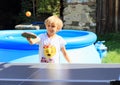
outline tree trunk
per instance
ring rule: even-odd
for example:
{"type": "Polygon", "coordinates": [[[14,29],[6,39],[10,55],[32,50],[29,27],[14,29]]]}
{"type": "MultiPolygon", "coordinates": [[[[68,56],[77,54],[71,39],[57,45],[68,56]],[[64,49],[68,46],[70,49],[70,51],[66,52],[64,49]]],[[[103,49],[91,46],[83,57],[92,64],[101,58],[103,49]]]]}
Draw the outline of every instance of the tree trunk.
{"type": "Polygon", "coordinates": [[[64,4],[63,6],[64,1],[62,0],[60,0],[60,16],[63,21],[63,16],[64,4]]]}
{"type": "Polygon", "coordinates": [[[96,21],[97,25],[96,29],[96,33],[102,35],[103,34],[115,32],[119,32],[118,31],[119,28],[118,28],[120,24],[119,25],[120,19],[119,21],[120,16],[119,18],[120,13],[118,7],[120,8],[120,6],[118,6],[118,4],[119,0],[96,0],[97,8],[96,6],[97,10],[96,8],[97,12],[96,14],[97,20],[96,21]]]}

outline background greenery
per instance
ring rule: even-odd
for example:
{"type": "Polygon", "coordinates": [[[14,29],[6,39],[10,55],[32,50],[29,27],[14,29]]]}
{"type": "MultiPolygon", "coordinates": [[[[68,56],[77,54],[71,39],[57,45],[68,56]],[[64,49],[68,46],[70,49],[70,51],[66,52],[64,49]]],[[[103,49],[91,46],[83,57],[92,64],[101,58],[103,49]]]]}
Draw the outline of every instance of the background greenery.
{"type": "Polygon", "coordinates": [[[103,43],[107,46],[108,50],[107,54],[104,58],[103,56],[102,63],[120,63],[120,34],[119,36],[120,33],[110,33],[108,34],[102,35],[98,37],[98,40],[104,40],[107,42],[103,43]]]}
{"type": "Polygon", "coordinates": [[[20,16],[19,21],[19,22],[26,23],[28,23],[34,21],[44,21],[45,20],[47,16],[56,14],[57,15],[61,14],[60,13],[60,0],[22,0],[21,3],[21,12],[19,14],[19,18],[20,16]],[[25,14],[26,11],[31,11],[32,15],[31,17],[26,17],[25,14]]]}

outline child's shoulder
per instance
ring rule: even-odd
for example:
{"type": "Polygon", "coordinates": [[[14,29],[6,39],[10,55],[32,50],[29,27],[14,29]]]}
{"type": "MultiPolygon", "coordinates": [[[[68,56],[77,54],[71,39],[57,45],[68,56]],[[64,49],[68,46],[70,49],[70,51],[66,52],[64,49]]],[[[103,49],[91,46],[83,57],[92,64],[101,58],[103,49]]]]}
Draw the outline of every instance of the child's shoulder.
{"type": "Polygon", "coordinates": [[[58,35],[57,33],[56,35],[58,38],[62,38],[62,36],[58,35]]]}
{"type": "Polygon", "coordinates": [[[57,36],[60,40],[64,40],[64,38],[62,36],[58,35],[57,36]]]}
{"type": "Polygon", "coordinates": [[[47,33],[42,33],[38,35],[42,37],[47,35],[45,34],[47,33]]]}
{"type": "Polygon", "coordinates": [[[46,33],[42,33],[37,36],[41,39],[46,37],[46,33]]]}

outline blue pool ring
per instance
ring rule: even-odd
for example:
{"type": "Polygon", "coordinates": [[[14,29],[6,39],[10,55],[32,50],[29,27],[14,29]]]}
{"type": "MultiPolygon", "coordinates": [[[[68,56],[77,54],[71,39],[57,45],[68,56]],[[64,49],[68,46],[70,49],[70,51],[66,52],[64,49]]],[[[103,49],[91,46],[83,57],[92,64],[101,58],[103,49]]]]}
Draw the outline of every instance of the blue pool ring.
{"type": "MultiPolygon", "coordinates": [[[[7,49],[22,50],[38,50],[38,45],[30,45],[26,39],[21,36],[22,33],[25,32],[30,32],[34,33],[38,35],[42,33],[44,33],[47,31],[45,30],[3,30],[1,31],[0,32],[0,49],[7,49]]],[[[57,33],[57,34],[61,36],[65,39],[67,43],[66,48],[69,49],[81,48],[91,45],[96,41],[97,37],[95,33],[87,31],[73,30],[62,30],[57,33]]]]}

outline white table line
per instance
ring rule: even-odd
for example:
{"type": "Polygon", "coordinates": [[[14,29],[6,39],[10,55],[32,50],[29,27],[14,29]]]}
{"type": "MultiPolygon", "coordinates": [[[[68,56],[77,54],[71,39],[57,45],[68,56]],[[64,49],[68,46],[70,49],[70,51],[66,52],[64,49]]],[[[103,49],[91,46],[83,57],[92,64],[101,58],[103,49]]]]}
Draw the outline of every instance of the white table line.
{"type": "Polygon", "coordinates": [[[70,79],[67,80],[67,79],[60,80],[62,79],[58,80],[60,79],[11,79],[7,78],[3,78],[1,79],[0,80],[1,81],[22,81],[26,82],[24,81],[29,82],[87,82],[100,83],[109,83],[111,81],[113,80],[82,80],[74,79],[76,80],[70,79]]]}

